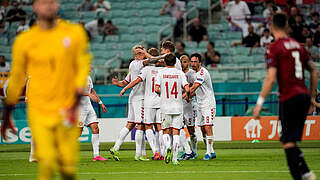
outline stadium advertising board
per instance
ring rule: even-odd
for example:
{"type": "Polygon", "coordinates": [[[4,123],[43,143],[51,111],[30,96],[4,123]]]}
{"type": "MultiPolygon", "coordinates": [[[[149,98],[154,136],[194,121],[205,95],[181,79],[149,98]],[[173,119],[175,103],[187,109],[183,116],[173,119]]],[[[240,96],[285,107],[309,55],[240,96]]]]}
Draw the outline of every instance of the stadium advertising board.
{"type": "MultiPolygon", "coordinates": [[[[18,120],[20,121],[16,121],[15,123],[17,130],[17,134],[13,134],[11,130],[7,130],[7,139],[5,142],[1,135],[0,136],[0,144],[29,144],[31,141],[31,132],[29,127],[27,121],[23,120],[18,120]]],[[[81,136],[79,139],[80,142],[90,142],[91,140],[91,131],[86,127],[85,127],[81,136]]]]}
{"type": "MultiPolygon", "coordinates": [[[[232,141],[254,140],[254,139],[261,140],[279,140],[279,132],[281,132],[281,124],[277,116],[266,116],[268,117],[263,117],[259,120],[255,120],[251,117],[234,117],[231,119],[232,131],[232,141]]],[[[308,116],[305,125],[302,140],[320,140],[320,116],[308,116]]]]}

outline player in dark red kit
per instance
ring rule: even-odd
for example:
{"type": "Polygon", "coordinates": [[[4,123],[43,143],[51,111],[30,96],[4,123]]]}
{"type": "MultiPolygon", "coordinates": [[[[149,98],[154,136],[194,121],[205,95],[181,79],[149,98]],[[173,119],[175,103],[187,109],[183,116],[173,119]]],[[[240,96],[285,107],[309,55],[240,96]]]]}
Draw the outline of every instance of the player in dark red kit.
{"type": "Polygon", "coordinates": [[[293,179],[298,180],[304,179],[311,180],[316,179],[316,176],[309,169],[299,148],[296,144],[297,141],[301,141],[305,121],[309,108],[315,104],[315,98],[318,80],[318,72],[310,59],[308,53],[303,46],[295,40],[288,37],[286,33],[287,21],[286,15],[278,13],[273,16],[270,27],[276,41],[270,44],[266,52],[267,75],[264,81],[262,89],[253,113],[255,119],[259,119],[260,114],[264,100],[272,89],[275,82],[277,79],[279,90],[279,120],[281,121],[282,129],[280,140],[285,151],[289,168],[293,179]],[[310,89],[308,90],[305,84],[304,73],[304,69],[310,71],[310,89]]]}

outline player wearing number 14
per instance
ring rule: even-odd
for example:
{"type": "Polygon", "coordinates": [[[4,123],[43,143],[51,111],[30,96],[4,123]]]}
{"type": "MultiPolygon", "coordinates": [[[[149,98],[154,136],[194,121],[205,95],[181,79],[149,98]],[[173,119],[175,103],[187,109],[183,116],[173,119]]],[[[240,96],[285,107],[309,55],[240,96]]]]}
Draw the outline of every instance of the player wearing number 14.
{"type": "Polygon", "coordinates": [[[173,156],[172,160],[174,165],[179,164],[177,160],[178,152],[178,148],[180,139],[179,135],[180,133],[180,129],[183,125],[183,112],[182,89],[183,86],[186,91],[187,95],[189,92],[189,86],[185,75],[182,71],[175,68],[176,58],[172,53],[165,56],[165,62],[167,67],[159,71],[156,80],[156,87],[155,91],[160,94],[161,102],[160,108],[161,114],[163,133],[163,140],[166,151],[165,160],[167,164],[171,161],[171,156],[172,148],[171,150],[170,130],[172,130],[173,138],[173,156]]]}

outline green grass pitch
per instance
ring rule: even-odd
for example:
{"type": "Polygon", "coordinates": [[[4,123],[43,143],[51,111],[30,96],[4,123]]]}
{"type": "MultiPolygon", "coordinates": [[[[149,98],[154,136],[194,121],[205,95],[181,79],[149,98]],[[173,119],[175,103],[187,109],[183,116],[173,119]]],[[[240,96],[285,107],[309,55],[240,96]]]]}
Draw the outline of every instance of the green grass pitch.
{"type": "MultiPolygon", "coordinates": [[[[277,141],[266,141],[254,144],[250,142],[215,142],[215,148],[217,155],[217,159],[203,162],[202,158],[205,152],[204,145],[201,141],[198,149],[199,156],[197,160],[182,161],[180,166],[167,165],[162,161],[137,162],[133,160],[135,153],[135,143],[124,143],[120,152],[121,161],[117,162],[111,160],[103,162],[93,162],[92,157],[91,144],[81,144],[80,160],[78,168],[78,179],[91,180],[110,179],[121,180],[134,180],[138,179],[147,180],[170,180],[193,180],[218,179],[227,180],[231,179],[238,180],[265,180],[292,179],[288,171],[284,153],[277,141]]],[[[15,180],[36,179],[37,169],[37,163],[28,163],[29,151],[29,145],[0,145],[0,179],[13,179],[15,180]]],[[[318,177],[320,177],[320,141],[305,141],[298,145],[301,147],[309,166],[318,177]]],[[[101,143],[100,148],[101,154],[105,157],[110,157],[110,154],[105,150],[111,147],[114,143],[101,143]]],[[[150,149],[147,150],[150,159],[152,155],[150,149]]],[[[58,179],[58,174],[55,179],[58,179]]]]}

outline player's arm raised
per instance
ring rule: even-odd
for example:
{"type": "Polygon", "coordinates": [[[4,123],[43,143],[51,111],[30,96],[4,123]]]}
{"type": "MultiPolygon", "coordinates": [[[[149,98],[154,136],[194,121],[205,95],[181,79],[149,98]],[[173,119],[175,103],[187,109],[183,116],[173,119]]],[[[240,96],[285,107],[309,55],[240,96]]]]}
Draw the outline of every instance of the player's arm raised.
{"type": "Polygon", "coordinates": [[[142,81],[143,80],[139,77],[137,77],[134,81],[130,82],[127,86],[122,89],[120,93],[120,99],[122,96],[127,90],[132,88],[142,81]]]}
{"type": "Polygon", "coordinates": [[[120,87],[125,87],[129,82],[125,80],[119,81],[117,76],[116,75],[113,79],[112,77],[112,84],[117,86],[120,87]]]}
{"type": "Polygon", "coordinates": [[[276,81],[277,73],[277,68],[272,66],[268,68],[266,77],[265,77],[262,89],[258,98],[257,103],[253,111],[253,115],[255,119],[259,119],[260,117],[260,113],[265,99],[268,95],[269,93],[272,89],[276,81]]]}

